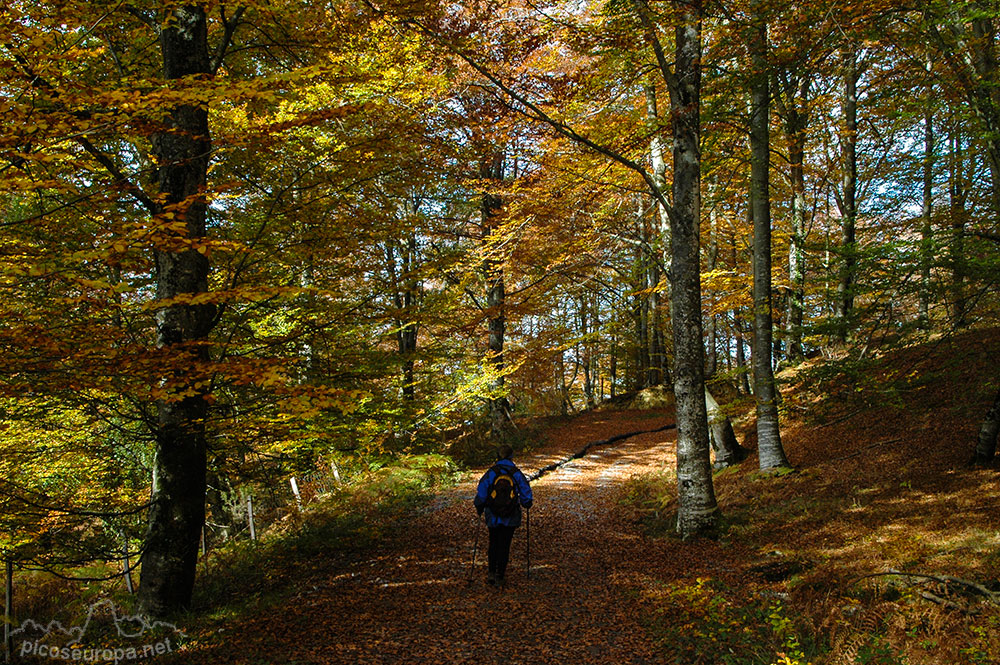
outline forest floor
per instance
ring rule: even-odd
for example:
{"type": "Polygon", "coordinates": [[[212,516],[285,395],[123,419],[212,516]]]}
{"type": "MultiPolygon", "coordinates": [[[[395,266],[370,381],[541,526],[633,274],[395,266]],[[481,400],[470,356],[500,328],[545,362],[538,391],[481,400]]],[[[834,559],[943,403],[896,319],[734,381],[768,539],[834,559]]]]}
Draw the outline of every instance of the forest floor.
{"type": "MultiPolygon", "coordinates": [[[[974,582],[1000,602],[1000,473],[968,466],[978,424],[996,389],[996,358],[1000,357],[1000,329],[942,339],[862,360],[814,361],[782,374],[782,438],[795,472],[775,477],[758,473],[756,456],[714,476],[723,519],[718,538],[682,542],[673,536],[675,430],[641,434],[593,450],[534,481],[535,505],[531,512],[529,578],[527,527],[517,531],[505,590],[486,585],[486,532],[470,503],[482,469],[472,470],[416,508],[385,518],[395,526],[354,542],[276,540],[276,550],[236,549],[233,561],[250,551],[252,565],[239,568],[216,556],[199,609],[177,623],[188,635],[181,652],[157,661],[189,664],[444,664],[509,665],[528,663],[792,665],[864,663],[886,665],[1000,664],[1000,607],[985,602],[982,593],[944,576],[974,582]]],[[[674,423],[671,410],[627,411],[606,410],[538,421],[536,446],[514,457],[527,474],[571,455],[588,444],[628,432],[649,431],[674,423]]],[[[746,411],[734,423],[743,444],[755,448],[753,420],[746,411]]]]}
{"type": "MultiPolygon", "coordinates": [[[[528,527],[519,528],[513,545],[506,589],[486,584],[485,556],[487,533],[471,504],[480,472],[468,473],[458,485],[437,496],[386,542],[347,561],[332,561],[328,571],[316,571],[294,596],[256,616],[222,626],[218,633],[201,635],[182,656],[186,663],[477,663],[603,663],[640,664],[667,662],[643,627],[634,582],[656,570],[658,575],[692,577],[698,574],[733,574],[738,568],[739,551],[710,542],[684,544],[642,535],[635,511],[620,503],[622,482],[633,475],[673,467],[674,431],[636,436],[594,451],[534,481],[535,506],[530,513],[530,579],[528,575],[528,527]]],[[[591,442],[631,431],[654,429],[672,423],[672,414],[649,412],[595,412],[571,419],[548,430],[550,443],[515,460],[527,474],[568,456],[591,442]]]]}

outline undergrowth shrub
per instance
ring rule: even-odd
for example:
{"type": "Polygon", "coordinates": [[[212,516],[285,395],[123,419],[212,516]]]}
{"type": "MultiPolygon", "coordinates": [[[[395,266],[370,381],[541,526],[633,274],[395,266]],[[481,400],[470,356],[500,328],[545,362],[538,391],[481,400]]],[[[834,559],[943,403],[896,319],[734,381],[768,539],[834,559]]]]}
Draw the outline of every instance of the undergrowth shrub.
{"type": "Polygon", "coordinates": [[[622,503],[637,510],[645,531],[652,536],[668,536],[674,534],[676,523],[676,478],[673,473],[662,472],[633,476],[625,481],[621,498],[622,503]]]}
{"type": "Polygon", "coordinates": [[[456,467],[450,459],[441,455],[428,454],[402,457],[376,466],[368,473],[324,495],[301,512],[293,512],[264,532],[258,541],[234,540],[215,551],[207,558],[195,592],[195,607],[204,609],[256,603],[266,596],[281,593],[283,589],[323,565],[323,557],[364,549],[387,535],[412,511],[434,491],[452,483],[456,467]]]}
{"type": "Polygon", "coordinates": [[[761,664],[786,665],[808,665],[820,650],[796,622],[781,599],[750,595],[728,587],[718,580],[700,578],[693,583],[670,584],[647,591],[644,598],[649,608],[647,623],[649,629],[659,645],[673,662],[686,665],[757,665],[761,664]]]}

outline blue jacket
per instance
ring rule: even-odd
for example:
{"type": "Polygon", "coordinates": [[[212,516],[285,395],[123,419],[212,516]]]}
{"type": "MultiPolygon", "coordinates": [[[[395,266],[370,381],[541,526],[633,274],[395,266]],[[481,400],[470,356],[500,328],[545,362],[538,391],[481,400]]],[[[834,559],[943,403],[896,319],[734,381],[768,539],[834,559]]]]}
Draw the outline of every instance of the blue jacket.
{"type": "Polygon", "coordinates": [[[496,475],[493,466],[483,475],[479,482],[477,492],[473,502],[477,510],[485,513],[487,526],[491,528],[499,526],[519,527],[522,517],[521,506],[529,510],[533,502],[532,491],[528,482],[524,475],[510,459],[503,459],[496,462],[495,466],[511,471],[519,504],[516,511],[506,517],[500,517],[493,514],[486,505],[488,490],[496,475]]]}

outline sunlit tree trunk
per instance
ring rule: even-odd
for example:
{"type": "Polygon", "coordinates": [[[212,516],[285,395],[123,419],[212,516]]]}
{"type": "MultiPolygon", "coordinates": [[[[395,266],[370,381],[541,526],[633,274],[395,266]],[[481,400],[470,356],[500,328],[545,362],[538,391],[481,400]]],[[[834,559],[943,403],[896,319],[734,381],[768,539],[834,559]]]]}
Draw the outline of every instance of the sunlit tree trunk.
{"type": "Polygon", "coordinates": [[[572,404],[566,379],[564,355],[564,350],[558,349],[555,355],[555,375],[556,387],[558,392],[560,405],[560,414],[564,416],[568,415],[572,409],[572,404]]]}
{"type": "Polygon", "coordinates": [[[750,452],[738,443],[730,418],[723,412],[711,392],[706,388],[705,397],[711,444],[715,455],[715,468],[723,468],[737,464],[748,456],[750,452]]]}
{"type": "Polygon", "coordinates": [[[985,464],[992,462],[995,456],[997,445],[998,435],[1000,435],[1000,391],[999,389],[980,427],[975,454],[976,463],[985,464]]]}
{"type": "MultiPolygon", "coordinates": [[[[706,351],[706,378],[711,379],[717,373],[718,351],[718,317],[714,312],[710,312],[707,318],[706,351]]],[[[712,208],[709,213],[710,233],[707,255],[707,268],[710,272],[716,269],[718,262],[719,247],[718,242],[718,216],[713,202],[712,208]]]]}
{"type": "Polygon", "coordinates": [[[650,355],[648,385],[662,385],[669,381],[668,361],[664,336],[664,324],[661,303],[669,300],[669,293],[662,294],[654,288],[661,283],[660,261],[669,259],[670,227],[668,210],[661,201],[667,194],[665,147],[661,136],[655,84],[648,82],[645,87],[647,129],[650,134],[650,156],[652,167],[652,176],[660,196],[654,198],[654,206],[656,210],[655,221],[651,239],[650,284],[654,289],[650,295],[651,323],[650,355]]]}
{"type": "MultiPolygon", "coordinates": [[[[139,599],[143,610],[155,616],[170,614],[189,605],[193,591],[200,537],[205,521],[207,382],[197,382],[198,365],[209,359],[207,337],[214,324],[214,307],[175,304],[162,307],[156,314],[157,347],[174,357],[175,373],[164,381],[177,396],[159,401],[151,503],[141,563],[139,599]]],[[[155,254],[157,299],[166,300],[208,291],[209,262],[205,255],[190,247],[190,243],[206,236],[206,181],[211,147],[207,108],[192,102],[174,107],[167,112],[164,129],[153,136],[153,149],[157,163],[159,198],[156,218],[167,215],[184,222],[181,230],[163,230],[155,254]]],[[[159,37],[165,78],[171,80],[210,75],[206,15],[201,6],[183,6],[172,9],[170,19],[162,24],[159,37]]]]}
{"type": "MultiPolygon", "coordinates": [[[[930,322],[931,287],[931,275],[933,263],[935,259],[932,218],[933,214],[933,181],[935,138],[930,97],[927,99],[924,117],[924,151],[922,167],[921,253],[921,282],[918,317],[920,326],[925,329],[929,328],[930,322]]],[[[931,64],[929,60],[926,67],[930,70],[931,64]]]]}
{"type": "Polygon", "coordinates": [[[579,354],[583,371],[584,387],[584,394],[588,409],[596,406],[594,387],[592,347],[590,336],[592,332],[590,314],[586,295],[581,295],[579,304],[581,344],[579,354]]]}
{"type": "Polygon", "coordinates": [[[678,531],[684,538],[715,528],[719,513],[713,486],[704,387],[704,364],[700,272],[700,138],[701,36],[702,6],[700,0],[693,0],[680,6],[675,35],[675,56],[676,98],[672,100],[674,176],[673,185],[674,212],[671,216],[671,311],[674,351],[674,387],[678,428],[677,443],[678,531]]]}
{"type": "Polygon", "coordinates": [[[640,201],[638,215],[638,225],[640,241],[635,248],[635,258],[633,266],[633,275],[636,292],[632,297],[635,332],[635,344],[633,388],[637,391],[649,386],[651,347],[650,349],[649,316],[650,312],[648,295],[649,290],[648,247],[648,233],[644,213],[645,203],[640,201]]]}
{"type": "Polygon", "coordinates": [[[841,188],[837,201],[840,209],[842,230],[841,247],[842,260],[838,286],[836,316],[838,320],[838,336],[841,342],[846,342],[853,312],[856,287],[857,250],[856,235],[857,207],[857,149],[858,133],[857,114],[858,110],[857,83],[859,79],[856,50],[851,45],[843,51],[844,86],[841,110],[844,126],[842,141],[842,175],[841,188]]]}
{"type": "Polygon", "coordinates": [[[782,111],[788,143],[791,198],[791,227],[788,261],[790,288],[787,300],[786,330],[788,359],[794,362],[803,359],[802,327],[805,303],[806,256],[805,249],[807,209],[805,179],[805,162],[807,131],[809,120],[808,100],[812,81],[808,74],[800,77],[783,77],[781,83],[784,95],[779,94],[775,97],[782,111]]]}
{"type": "Polygon", "coordinates": [[[772,364],[773,352],[771,223],[769,189],[770,165],[770,91],[767,59],[766,24],[762,21],[747,31],[752,65],[750,137],[751,169],[751,207],[753,220],[754,324],[753,368],[756,405],[759,464],[762,471],[789,466],[781,443],[777,403],[777,393],[772,364]]]}

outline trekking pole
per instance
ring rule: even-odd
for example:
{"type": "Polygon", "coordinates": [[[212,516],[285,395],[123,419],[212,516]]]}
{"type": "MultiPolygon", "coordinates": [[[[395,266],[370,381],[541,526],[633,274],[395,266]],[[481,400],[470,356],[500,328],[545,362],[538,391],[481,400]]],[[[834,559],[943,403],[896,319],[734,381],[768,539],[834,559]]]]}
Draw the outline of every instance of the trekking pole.
{"type": "Polygon", "coordinates": [[[472,582],[475,571],[475,563],[478,546],[478,542],[480,530],[479,527],[480,520],[477,514],[475,529],[475,533],[473,555],[467,582],[472,582]]]}
{"type": "Polygon", "coordinates": [[[526,548],[527,570],[527,578],[530,579],[530,573],[531,569],[530,562],[530,508],[526,510],[526,548]]]}

